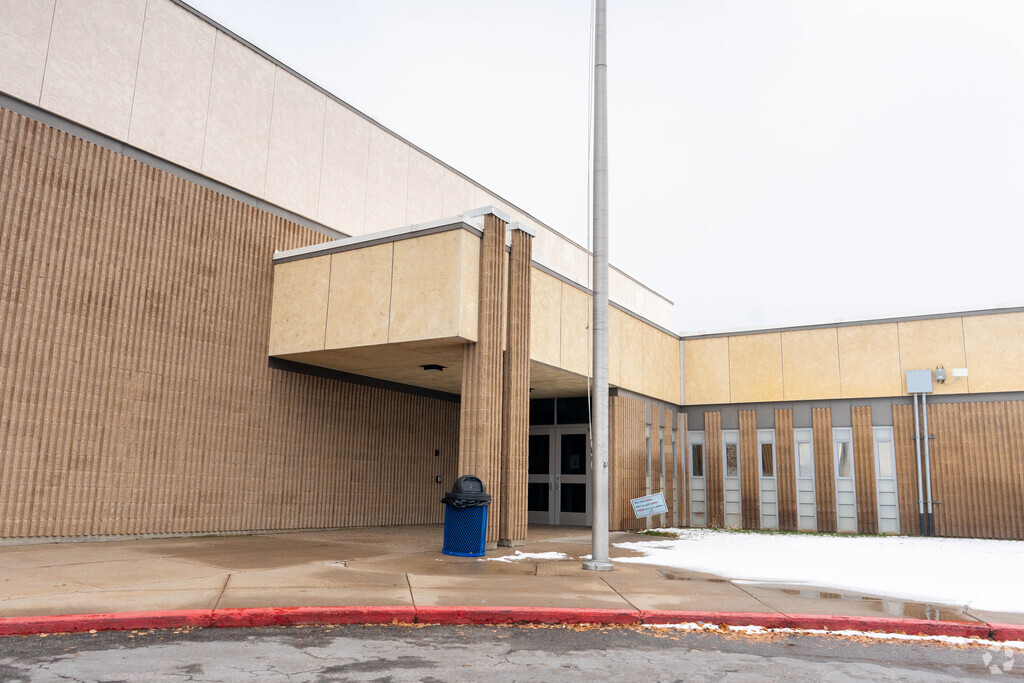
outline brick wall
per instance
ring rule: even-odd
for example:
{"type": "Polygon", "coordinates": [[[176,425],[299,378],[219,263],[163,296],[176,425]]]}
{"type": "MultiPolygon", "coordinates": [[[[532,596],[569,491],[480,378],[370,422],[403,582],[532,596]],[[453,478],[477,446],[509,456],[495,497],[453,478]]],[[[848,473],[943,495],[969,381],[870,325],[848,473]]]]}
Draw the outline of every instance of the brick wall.
{"type": "Polygon", "coordinates": [[[273,252],[322,241],[317,233],[11,112],[0,112],[0,537],[205,532],[425,523],[442,521],[441,494],[454,478],[458,435],[458,403],[268,368],[267,356],[273,252]]]}

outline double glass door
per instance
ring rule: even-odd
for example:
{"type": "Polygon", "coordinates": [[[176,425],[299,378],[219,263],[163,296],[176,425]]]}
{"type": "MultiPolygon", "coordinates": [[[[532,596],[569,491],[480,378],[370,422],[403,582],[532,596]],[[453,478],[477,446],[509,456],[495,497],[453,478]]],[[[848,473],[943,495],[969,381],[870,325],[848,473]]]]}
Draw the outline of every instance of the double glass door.
{"type": "Polygon", "coordinates": [[[590,526],[591,522],[589,487],[590,477],[590,447],[587,427],[581,426],[567,427],[531,427],[529,442],[528,519],[530,523],[590,526]]]}

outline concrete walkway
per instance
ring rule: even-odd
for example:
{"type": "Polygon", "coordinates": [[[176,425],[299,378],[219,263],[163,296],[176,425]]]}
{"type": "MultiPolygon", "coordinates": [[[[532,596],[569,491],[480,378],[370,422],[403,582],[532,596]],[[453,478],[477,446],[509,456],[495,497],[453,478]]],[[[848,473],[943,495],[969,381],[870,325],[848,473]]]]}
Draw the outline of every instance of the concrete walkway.
{"type": "MultiPolygon", "coordinates": [[[[962,609],[805,590],[738,586],[721,578],[645,565],[619,564],[608,574],[581,570],[581,557],[590,551],[590,531],[582,528],[531,526],[529,544],[517,550],[527,553],[563,552],[569,560],[490,561],[514,552],[505,548],[487,552],[487,559],[451,557],[441,554],[443,528],[438,526],[366,528],[254,535],[0,546],[0,617],[273,607],[368,606],[436,607],[440,606],[655,610],[851,616],[942,620],[952,622],[1024,624],[1024,614],[973,613],[962,609]]],[[[630,533],[612,533],[611,543],[650,539],[630,533]]],[[[612,560],[635,553],[612,548],[612,560]]]]}

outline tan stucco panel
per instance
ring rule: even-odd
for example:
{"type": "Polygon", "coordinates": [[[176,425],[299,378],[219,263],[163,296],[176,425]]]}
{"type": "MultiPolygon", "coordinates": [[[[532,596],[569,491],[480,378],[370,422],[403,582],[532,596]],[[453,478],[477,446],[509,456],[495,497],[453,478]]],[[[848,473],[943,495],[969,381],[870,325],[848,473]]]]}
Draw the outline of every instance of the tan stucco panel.
{"type": "Polygon", "coordinates": [[[970,375],[966,378],[954,379],[950,367],[946,367],[948,384],[960,391],[966,391],[968,386],[971,392],[1017,391],[1024,387],[1024,313],[1002,314],[963,317],[963,324],[966,355],[966,366],[970,375]]]}
{"type": "Polygon", "coordinates": [[[643,324],[644,353],[643,380],[643,393],[650,396],[675,403],[680,401],[678,339],[665,333],[650,325],[643,324]]]}
{"type": "Polygon", "coordinates": [[[395,242],[391,300],[389,343],[418,340],[458,337],[461,321],[460,301],[462,286],[460,264],[461,260],[460,231],[449,231],[395,242]]]}
{"type": "Polygon", "coordinates": [[[268,353],[272,356],[323,349],[328,302],[328,290],[331,262],[330,255],[275,265],[270,336],[268,353]]]}
{"type": "Polygon", "coordinates": [[[746,335],[729,337],[729,369],[731,396],[732,403],[782,400],[783,394],[781,343],[781,335],[777,333],[746,335]]]}
{"type": "Polygon", "coordinates": [[[588,374],[590,366],[589,346],[590,332],[589,326],[590,308],[590,295],[566,283],[562,283],[561,312],[561,358],[560,367],[579,374],[588,374]]]}
{"type": "Polygon", "coordinates": [[[625,388],[639,393],[643,393],[644,371],[643,338],[644,323],[624,313],[621,319],[620,339],[621,356],[619,361],[621,386],[625,388]]]}
{"type": "Polygon", "coordinates": [[[692,405],[726,403],[730,402],[729,363],[729,339],[725,337],[705,339],[684,340],[685,389],[686,403],[692,405]]]}
{"type": "Polygon", "coordinates": [[[481,240],[479,236],[463,231],[459,231],[460,237],[461,280],[460,285],[460,308],[459,337],[469,341],[474,341],[478,340],[479,308],[479,288],[480,252],[481,240]]]}
{"type": "Polygon", "coordinates": [[[622,320],[625,316],[623,312],[615,308],[609,307],[609,384],[617,386],[621,386],[621,378],[620,367],[622,355],[622,320]]]}
{"type": "Polygon", "coordinates": [[[784,380],[784,400],[800,400],[834,398],[840,396],[840,380],[838,342],[836,328],[785,332],[781,334],[784,380]]]}
{"type": "MultiPolygon", "coordinates": [[[[953,367],[966,367],[961,317],[925,320],[902,322],[898,323],[901,366],[901,393],[905,393],[905,372],[909,370],[926,369],[934,369],[938,366],[943,366],[948,370],[953,367]]],[[[938,394],[959,393],[964,390],[950,382],[943,385],[933,382],[933,393],[938,394]]]]}
{"type": "Polygon", "coordinates": [[[533,267],[531,282],[531,322],[530,359],[556,367],[560,365],[561,323],[561,281],[533,267]]]}
{"type": "Polygon", "coordinates": [[[899,334],[896,322],[882,324],[842,327],[838,328],[838,339],[840,354],[841,394],[842,398],[861,398],[901,395],[903,383],[901,378],[899,334]]]}
{"type": "Polygon", "coordinates": [[[388,339],[388,327],[392,281],[393,244],[383,244],[332,255],[329,301],[325,342],[325,348],[332,349],[387,343],[388,339]]]}

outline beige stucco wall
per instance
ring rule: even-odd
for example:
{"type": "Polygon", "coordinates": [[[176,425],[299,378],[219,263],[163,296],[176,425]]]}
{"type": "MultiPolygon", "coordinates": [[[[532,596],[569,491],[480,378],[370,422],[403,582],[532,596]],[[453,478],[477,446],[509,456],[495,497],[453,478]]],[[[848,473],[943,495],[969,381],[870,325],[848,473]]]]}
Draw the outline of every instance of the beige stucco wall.
{"type": "Polygon", "coordinates": [[[269,355],[279,356],[323,350],[432,340],[475,341],[477,324],[477,290],[479,278],[479,237],[465,230],[457,229],[275,265],[269,355]]]}
{"type": "MultiPolygon", "coordinates": [[[[531,360],[584,376],[590,374],[592,365],[590,319],[591,295],[569,283],[559,279],[535,267],[532,274],[531,299],[531,360]]],[[[673,403],[680,402],[679,363],[679,338],[617,308],[611,307],[609,315],[609,380],[612,385],[673,403]]]]}
{"type": "MultiPolygon", "coordinates": [[[[589,286],[590,256],[587,250],[328,95],[196,15],[168,0],[33,0],[0,2],[0,87],[1,91],[352,236],[454,216],[490,204],[536,231],[532,256],[580,285],[589,286]]],[[[673,325],[673,304],[642,285],[612,270],[610,298],[665,327],[673,325]]]]}
{"type": "Polygon", "coordinates": [[[907,370],[945,368],[948,380],[933,387],[935,394],[952,394],[1024,391],[1024,313],[1012,313],[954,316],[930,319],[684,340],[686,400],[687,404],[728,403],[895,396],[905,394],[905,374],[907,370]],[[952,368],[967,368],[969,377],[953,378],[952,368]]]}

